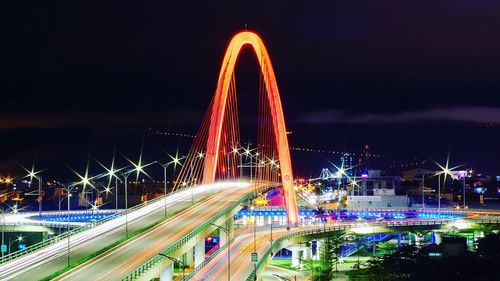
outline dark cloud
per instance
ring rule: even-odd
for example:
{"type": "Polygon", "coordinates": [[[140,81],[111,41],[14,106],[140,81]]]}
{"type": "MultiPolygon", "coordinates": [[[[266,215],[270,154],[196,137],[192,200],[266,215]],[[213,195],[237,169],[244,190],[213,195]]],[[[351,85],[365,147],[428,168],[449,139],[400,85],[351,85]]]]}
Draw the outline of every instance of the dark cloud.
{"type": "Polygon", "coordinates": [[[489,124],[500,124],[500,108],[476,107],[454,107],[450,108],[440,108],[424,109],[416,111],[406,112],[395,112],[383,114],[377,114],[357,113],[335,110],[327,110],[316,112],[312,112],[305,114],[297,120],[298,122],[316,124],[339,123],[404,123],[430,121],[447,122],[447,121],[456,122],[467,122],[489,124]]]}

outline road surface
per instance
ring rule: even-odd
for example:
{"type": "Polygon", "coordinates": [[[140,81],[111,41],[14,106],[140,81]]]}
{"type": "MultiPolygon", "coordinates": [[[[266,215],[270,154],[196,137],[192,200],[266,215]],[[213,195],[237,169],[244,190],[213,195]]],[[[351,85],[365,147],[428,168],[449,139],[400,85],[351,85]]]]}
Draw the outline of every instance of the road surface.
{"type": "MultiPolygon", "coordinates": [[[[59,242],[37,251],[18,258],[12,261],[0,265],[0,280],[32,281],[41,279],[63,268],[67,265],[68,243],[66,238],[59,242]]],[[[70,241],[70,253],[71,261],[75,261],[86,257],[95,252],[124,238],[125,236],[125,215],[110,221],[86,231],[71,236],[70,241]]],[[[191,206],[192,199],[196,201],[206,198],[216,192],[220,192],[231,188],[226,185],[221,185],[210,188],[196,188],[192,190],[188,189],[169,196],[167,200],[168,212],[174,212],[185,208],[191,206]]],[[[142,229],[164,218],[164,200],[160,200],[128,214],[129,234],[142,229]]],[[[93,277],[86,280],[96,280],[93,277]]]]}
{"type": "Polygon", "coordinates": [[[176,215],[176,216],[146,231],[140,235],[66,273],[55,280],[80,281],[97,280],[108,281],[119,280],[166,248],[173,244],[224,209],[229,205],[232,204],[246,194],[253,191],[253,187],[246,186],[242,187],[236,187],[218,192],[217,194],[176,215]]]}

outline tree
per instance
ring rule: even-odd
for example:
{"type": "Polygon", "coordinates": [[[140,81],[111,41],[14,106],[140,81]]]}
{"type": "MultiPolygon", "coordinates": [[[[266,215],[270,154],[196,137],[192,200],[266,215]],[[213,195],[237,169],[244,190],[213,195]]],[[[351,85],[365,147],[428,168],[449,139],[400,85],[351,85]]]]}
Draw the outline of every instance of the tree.
{"type": "Polygon", "coordinates": [[[361,267],[360,266],[360,252],[359,254],[360,249],[364,242],[364,240],[362,236],[356,233],[352,232],[344,235],[344,238],[346,242],[351,242],[356,244],[357,250],[358,259],[357,262],[357,268],[361,267]]]}
{"type": "Polygon", "coordinates": [[[384,254],[390,254],[396,251],[398,246],[393,243],[389,242],[381,242],[377,244],[376,248],[380,251],[384,252],[384,254]]]}
{"type": "Polygon", "coordinates": [[[322,246],[321,245],[320,258],[320,262],[321,266],[320,266],[318,278],[315,280],[330,280],[331,275],[333,270],[332,265],[335,258],[334,249],[335,246],[332,238],[330,237],[326,237],[322,246]]]}
{"type": "Polygon", "coordinates": [[[342,249],[342,245],[345,241],[344,233],[339,231],[333,232],[330,236],[326,237],[321,247],[320,252],[320,263],[319,274],[315,278],[315,280],[331,280],[333,277],[333,270],[338,271],[337,266],[340,259],[342,249]]]}
{"type": "Polygon", "coordinates": [[[482,258],[491,259],[496,259],[500,258],[500,234],[496,233],[492,233],[488,235],[487,235],[483,238],[478,240],[477,245],[476,253],[482,257],[482,258]]]}

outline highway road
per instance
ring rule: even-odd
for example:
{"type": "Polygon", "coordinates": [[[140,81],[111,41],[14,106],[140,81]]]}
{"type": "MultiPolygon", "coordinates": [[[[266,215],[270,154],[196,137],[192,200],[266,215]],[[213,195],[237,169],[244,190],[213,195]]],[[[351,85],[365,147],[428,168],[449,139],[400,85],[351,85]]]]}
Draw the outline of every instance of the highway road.
{"type": "MultiPolygon", "coordinates": [[[[254,250],[254,236],[253,229],[250,225],[247,229],[242,230],[231,243],[230,253],[231,257],[231,280],[246,280],[253,270],[253,265],[251,262],[251,254],[254,250]]],[[[218,280],[227,280],[227,248],[220,252],[198,272],[193,276],[191,280],[201,281],[218,280]]],[[[255,247],[259,260],[271,245],[270,238],[270,229],[262,230],[258,228],[256,232],[255,247]]],[[[273,239],[275,240],[288,234],[300,231],[314,229],[323,229],[324,225],[316,226],[302,226],[290,229],[288,232],[285,228],[273,229],[273,239]]],[[[400,221],[395,225],[400,226],[411,225],[415,223],[441,223],[440,219],[430,220],[415,220],[400,221]]],[[[369,224],[360,224],[351,222],[340,222],[342,223],[327,224],[325,228],[347,225],[364,228],[369,224]]],[[[370,223],[369,226],[384,226],[390,221],[370,223]]]]}
{"type": "Polygon", "coordinates": [[[253,191],[253,187],[247,185],[228,189],[219,192],[215,195],[178,214],[172,218],[146,231],[140,235],[66,273],[55,280],[81,281],[96,280],[111,281],[120,279],[156,255],[163,250],[176,242],[200,225],[204,223],[231,204],[239,199],[246,194],[253,191]]]}
{"type": "MultiPolygon", "coordinates": [[[[0,265],[0,280],[25,280],[30,281],[42,279],[63,268],[67,265],[67,238],[59,242],[37,251],[18,258],[12,261],[0,265]]],[[[124,238],[124,231],[125,217],[123,216],[110,221],[86,231],[76,234],[70,238],[70,256],[73,261],[86,257],[95,252],[124,238]]],[[[172,212],[180,210],[190,206],[192,198],[195,201],[201,200],[213,194],[227,190],[228,193],[234,192],[234,188],[226,184],[215,185],[204,188],[200,186],[192,190],[189,189],[169,196],[167,200],[168,211],[172,212]]],[[[160,200],[128,214],[129,224],[129,233],[132,233],[162,219],[164,215],[164,200],[160,200]]],[[[86,280],[98,280],[92,277],[86,280]]],[[[101,279],[104,280],[114,280],[117,278],[115,274],[115,279],[101,279]]],[[[174,217],[167,221],[171,221],[175,219],[174,217]]],[[[70,279],[73,280],[83,280],[85,279],[70,279]]]]}
{"type": "MultiPolygon", "coordinates": [[[[245,280],[251,273],[253,269],[253,266],[251,262],[251,254],[254,250],[254,235],[252,226],[247,229],[242,231],[231,243],[231,248],[230,252],[231,258],[231,280],[245,280]]],[[[191,278],[191,280],[201,281],[218,280],[227,280],[227,249],[224,249],[204,267],[191,278]]],[[[271,244],[270,239],[270,229],[262,230],[257,229],[256,233],[255,246],[259,258],[259,260],[271,244]]],[[[304,226],[293,228],[288,231],[285,228],[273,229],[273,240],[288,234],[305,230],[323,228],[322,224],[321,226],[304,226]]]]}

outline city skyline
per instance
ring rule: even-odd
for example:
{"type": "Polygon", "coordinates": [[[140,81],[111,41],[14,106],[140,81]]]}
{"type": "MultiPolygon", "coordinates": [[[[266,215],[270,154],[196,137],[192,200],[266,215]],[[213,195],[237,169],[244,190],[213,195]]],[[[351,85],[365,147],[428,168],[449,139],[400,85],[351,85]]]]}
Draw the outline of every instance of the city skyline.
{"type": "MultiPolygon", "coordinates": [[[[193,9],[180,3],[145,6],[144,13],[134,14],[135,6],[123,4],[112,21],[107,18],[113,7],[104,5],[99,11],[89,6],[73,3],[50,8],[52,16],[48,17],[49,7],[34,6],[18,17],[13,13],[2,18],[18,23],[6,31],[0,85],[4,96],[0,134],[5,143],[0,150],[2,163],[23,162],[59,148],[74,149],[83,155],[90,151],[105,150],[99,143],[105,143],[108,149],[123,146],[116,136],[136,137],[135,148],[124,147],[125,153],[133,153],[141,145],[144,132],[151,127],[181,133],[194,134],[216,86],[214,82],[225,46],[234,32],[246,29],[258,31],[269,44],[282,94],[292,145],[318,148],[354,151],[368,142],[374,150],[402,161],[413,158],[444,159],[449,146],[460,163],[465,162],[493,174],[500,163],[494,155],[500,153],[495,144],[500,116],[499,101],[494,97],[500,87],[494,74],[500,60],[497,50],[500,44],[495,32],[499,23],[495,16],[500,7],[494,0],[473,4],[466,1],[443,1],[437,6],[428,1],[417,3],[372,3],[365,1],[362,10],[352,9],[355,4],[322,2],[314,6],[275,2],[265,11],[239,4],[229,9],[224,4],[200,5],[193,9]],[[40,138],[38,148],[21,140],[40,138]],[[159,11],[167,11],[167,16],[156,16],[159,11]],[[221,20],[224,14],[230,17],[229,22],[221,20]],[[81,133],[79,140],[69,137],[81,133]]],[[[257,104],[253,99],[259,72],[248,50],[241,55],[237,76],[242,120],[255,120],[257,104]]],[[[66,153],[49,161],[73,161],[64,157],[66,153]]],[[[164,148],[174,150],[178,144],[174,142],[164,148]]],[[[19,11],[20,7],[13,3],[12,11],[19,11]]]]}
{"type": "Polygon", "coordinates": [[[500,146],[500,99],[494,98],[499,91],[500,3],[488,0],[478,3],[463,0],[425,1],[322,1],[307,3],[280,0],[256,2],[142,3],[122,1],[118,3],[12,3],[0,12],[0,26],[6,27],[0,47],[0,104],[0,280],[97,280],[108,281],[239,280],[256,281],[285,280],[320,281],[347,280],[489,280],[497,275],[500,247],[500,146]]]}

